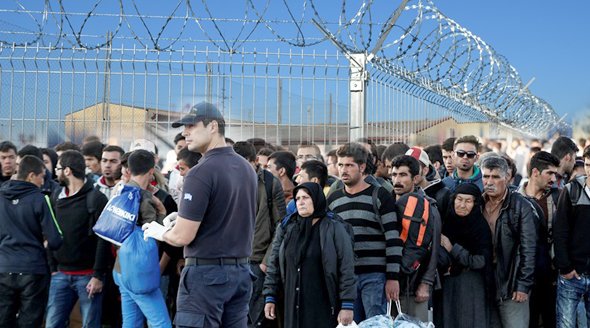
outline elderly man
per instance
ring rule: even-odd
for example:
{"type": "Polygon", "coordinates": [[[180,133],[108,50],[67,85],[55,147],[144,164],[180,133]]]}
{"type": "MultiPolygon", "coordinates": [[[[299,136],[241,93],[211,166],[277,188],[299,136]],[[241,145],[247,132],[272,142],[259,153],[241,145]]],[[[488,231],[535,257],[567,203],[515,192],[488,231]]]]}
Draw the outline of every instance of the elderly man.
{"type": "Polygon", "coordinates": [[[495,286],[495,296],[496,306],[492,306],[492,327],[513,328],[525,328],[529,326],[529,294],[534,282],[536,243],[536,226],[538,219],[536,212],[532,204],[519,193],[508,188],[509,167],[505,159],[498,156],[490,156],[483,160],[481,165],[484,188],[484,215],[492,231],[494,256],[493,266],[495,286]]]}

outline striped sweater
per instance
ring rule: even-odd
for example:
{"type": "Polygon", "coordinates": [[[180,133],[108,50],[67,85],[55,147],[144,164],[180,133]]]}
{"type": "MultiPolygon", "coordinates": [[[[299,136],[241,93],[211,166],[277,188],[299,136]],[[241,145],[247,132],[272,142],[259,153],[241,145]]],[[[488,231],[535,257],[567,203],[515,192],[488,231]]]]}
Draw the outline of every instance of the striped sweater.
{"type": "Polygon", "coordinates": [[[362,191],[352,195],[347,193],[344,188],[333,192],[328,198],[328,208],[353,226],[355,240],[354,249],[356,257],[355,274],[385,272],[388,280],[399,280],[400,269],[403,247],[403,243],[399,236],[400,227],[396,213],[395,199],[384,189],[379,187],[376,207],[379,208],[379,215],[375,214],[372,195],[375,185],[371,185],[362,191]],[[379,216],[381,220],[379,224],[379,216]]]}

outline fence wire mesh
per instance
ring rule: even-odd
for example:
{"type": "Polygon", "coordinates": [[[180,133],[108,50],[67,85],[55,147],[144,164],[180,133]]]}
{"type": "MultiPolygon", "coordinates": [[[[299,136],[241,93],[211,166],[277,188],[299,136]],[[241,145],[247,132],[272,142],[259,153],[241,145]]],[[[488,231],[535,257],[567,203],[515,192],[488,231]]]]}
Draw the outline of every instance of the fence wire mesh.
{"type": "Polygon", "coordinates": [[[0,137],[20,144],[52,145],[63,140],[78,142],[86,135],[96,135],[107,142],[125,145],[135,138],[148,138],[167,149],[177,131],[169,125],[196,103],[207,100],[218,105],[228,120],[228,136],[237,140],[260,137],[277,144],[292,145],[309,140],[329,148],[350,139],[351,111],[357,104],[351,101],[351,54],[367,53],[366,106],[363,123],[364,136],[380,143],[401,141],[419,144],[438,142],[447,137],[467,133],[485,137],[499,137],[500,127],[539,136],[563,125],[549,104],[529,92],[512,66],[488,44],[443,14],[428,0],[415,0],[399,7],[399,20],[393,20],[398,2],[382,7],[376,2],[368,0],[341,1],[331,5],[319,1],[279,2],[248,0],[240,5],[228,6],[215,2],[182,0],[156,6],[140,6],[133,0],[117,0],[82,3],[58,0],[30,3],[13,0],[1,4],[0,53],[0,137]]]}

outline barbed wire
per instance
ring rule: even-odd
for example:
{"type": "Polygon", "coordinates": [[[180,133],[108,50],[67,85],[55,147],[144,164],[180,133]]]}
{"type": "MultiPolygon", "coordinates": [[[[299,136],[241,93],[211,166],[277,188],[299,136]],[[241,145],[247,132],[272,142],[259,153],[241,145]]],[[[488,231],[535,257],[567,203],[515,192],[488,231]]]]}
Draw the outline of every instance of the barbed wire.
{"type": "Polygon", "coordinates": [[[413,0],[404,8],[402,14],[392,28],[388,25],[397,5],[371,0],[353,0],[329,1],[309,0],[295,1],[245,0],[240,4],[234,1],[230,4],[205,0],[182,0],[158,5],[156,14],[133,0],[95,0],[86,10],[78,8],[89,4],[59,0],[45,0],[42,5],[14,0],[0,3],[3,27],[0,33],[0,44],[16,47],[39,44],[56,48],[65,47],[92,50],[115,46],[123,40],[132,39],[142,48],[158,51],[177,51],[197,40],[203,40],[225,53],[239,53],[246,43],[278,41],[296,47],[318,46],[328,38],[312,24],[312,20],[317,22],[344,51],[350,53],[369,53],[379,39],[383,39],[382,46],[371,60],[373,68],[394,75],[407,82],[439,94],[484,114],[488,119],[538,135],[553,128],[556,124],[565,125],[548,103],[532,94],[524,84],[515,68],[482,39],[439,11],[431,0],[413,0]]]}

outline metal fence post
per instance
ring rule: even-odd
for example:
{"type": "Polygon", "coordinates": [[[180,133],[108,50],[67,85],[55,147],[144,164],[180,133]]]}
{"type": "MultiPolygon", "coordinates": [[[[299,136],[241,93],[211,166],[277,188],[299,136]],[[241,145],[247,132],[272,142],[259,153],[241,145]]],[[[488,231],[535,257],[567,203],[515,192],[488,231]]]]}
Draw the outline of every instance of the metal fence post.
{"type": "Polygon", "coordinates": [[[357,53],[355,54],[350,54],[349,60],[350,62],[350,82],[349,86],[350,96],[350,110],[349,141],[355,141],[360,138],[365,137],[366,107],[366,88],[368,80],[368,74],[366,68],[367,57],[365,53],[357,53]]]}

